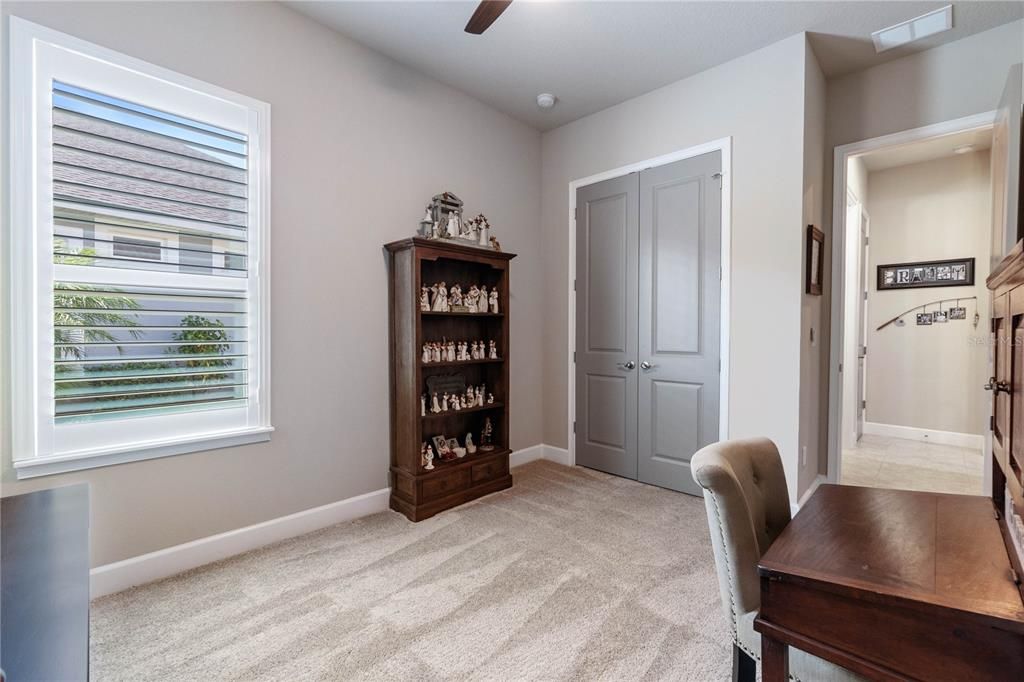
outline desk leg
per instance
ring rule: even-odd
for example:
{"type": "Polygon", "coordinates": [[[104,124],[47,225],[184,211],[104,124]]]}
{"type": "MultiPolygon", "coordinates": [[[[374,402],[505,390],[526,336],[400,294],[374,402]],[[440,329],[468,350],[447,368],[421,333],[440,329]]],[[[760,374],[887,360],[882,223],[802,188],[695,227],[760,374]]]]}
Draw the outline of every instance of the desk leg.
{"type": "Polygon", "coordinates": [[[788,646],[761,633],[762,649],[762,682],[788,682],[788,646]]]}

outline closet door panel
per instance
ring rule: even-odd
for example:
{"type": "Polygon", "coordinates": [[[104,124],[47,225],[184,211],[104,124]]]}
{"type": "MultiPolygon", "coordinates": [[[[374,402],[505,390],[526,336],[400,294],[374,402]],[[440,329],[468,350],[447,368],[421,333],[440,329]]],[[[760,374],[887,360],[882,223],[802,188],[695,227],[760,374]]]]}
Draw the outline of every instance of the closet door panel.
{"type": "Polygon", "coordinates": [[[581,188],[577,193],[576,362],[575,453],[578,464],[629,478],[637,478],[637,334],[638,176],[634,174],[581,188]]]}
{"type": "Polygon", "coordinates": [[[702,494],[690,471],[690,458],[698,449],[718,439],[720,355],[721,171],[720,151],[644,171],[640,174],[639,341],[638,480],[695,495],[702,494]]]}

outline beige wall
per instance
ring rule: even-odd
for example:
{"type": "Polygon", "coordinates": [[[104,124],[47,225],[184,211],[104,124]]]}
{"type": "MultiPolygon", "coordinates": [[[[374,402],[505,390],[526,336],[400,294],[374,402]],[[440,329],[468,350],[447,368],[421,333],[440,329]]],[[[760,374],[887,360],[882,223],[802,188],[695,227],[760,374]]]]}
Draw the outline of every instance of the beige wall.
{"type": "MultiPolygon", "coordinates": [[[[827,371],[827,354],[822,351],[822,321],[825,305],[824,296],[807,294],[805,285],[807,261],[805,256],[802,260],[801,299],[799,465],[797,492],[800,496],[810,487],[819,472],[819,455],[820,425],[827,417],[827,393],[822,392],[823,382],[822,377],[827,371]]],[[[804,99],[803,180],[803,225],[813,225],[821,230],[823,220],[824,142],[826,119],[825,101],[826,95],[826,81],[815,56],[808,43],[806,52],[804,99]]],[[[827,241],[823,246],[822,258],[826,257],[824,250],[831,246],[827,241]]],[[[804,232],[804,250],[806,250],[806,226],[804,232]]]]}
{"type": "Polygon", "coordinates": [[[568,351],[569,183],[574,180],[731,135],[733,141],[731,322],[729,423],[731,437],[762,435],[775,439],[785,459],[792,495],[796,496],[798,448],[803,219],[803,123],[806,40],[802,33],[735,60],[543,134],[542,157],[543,286],[546,292],[543,354],[544,442],[565,448],[568,443],[568,351]]]}
{"type": "MultiPolygon", "coordinates": [[[[832,185],[834,150],[836,146],[994,110],[998,103],[1010,66],[1024,59],[1024,21],[1016,21],[928,50],[888,62],[872,68],[828,81],[825,171],[826,240],[830,243],[833,198],[832,185]]],[[[823,322],[825,350],[830,344],[832,263],[826,265],[826,300],[828,304],[823,322]]],[[[827,443],[823,440],[820,448],[821,470],[827,469],[827,443]]],[[[821,389],[826,396],[829,376],[825,372],[821,389]]],[[[820,426],[823,439],[828,432],[824,415],[820,426]]]]}
{"type": "Polygon", "coordinates": [[[512,447],[521,448],[540,443],[542,434],[542,270],[539,207],[540,134],[456,91],[362,47],[276,3],[48,3],[3,3],[4,18],[10,13],[272,104],[272,272],[273,422],[277,429],[270,443],[179,456],[15,483],[10,464],[9,428],[3,428],[3,495],[86,480],[92,487],[92,551],[95,566],[387,487],[388,443],[387,275],[381,244],[412,235],[431,195],[449,189],[465,199],[468,212],[486,212],[504,249],[520,254],[512,263],[512,447]]]}
{"type": "Polygon", "coordinates": [[[872,278],[868,296],[867,421],[871,422],[969,434],[984,434],[990,396],[981,388],[987,377],[988,297],[984,282],[989,270],[990,214],[991,200],[989,154],[988,150],[869,173],[867,206],[871,219],[869,259],[871,277],[879,264],[970,257],[976,258],[975,286],[878,292],[872,278]],[[917,327],[913,313],[905,317],[905,327],[890,326],[878,332],[875,328],[908,308],[934,300],[961,296],[979,296],[979,302],[965,302],[969,320],[917,327]],[[971,318],[977,308],[982,318],[976,329],[971,318]]]}

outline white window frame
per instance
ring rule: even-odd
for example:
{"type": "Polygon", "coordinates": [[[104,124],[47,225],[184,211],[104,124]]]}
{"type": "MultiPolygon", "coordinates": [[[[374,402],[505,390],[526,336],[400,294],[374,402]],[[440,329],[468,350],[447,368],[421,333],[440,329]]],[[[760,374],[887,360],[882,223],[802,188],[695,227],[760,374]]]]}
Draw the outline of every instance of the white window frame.
{"type": "Polygon", "coordinates": [[[270,287],[269,272],[270,188],[270,105],[12,16],[9,20],[10,110],[10,257],[9,261],[12,457],[18,479],[269,440],[272,429],[270,418],[270,287]],[[154,286],[244,292],[248,300],[248,401],[243,407],[88,423],[54,425],[53,281],[95,282],[117,285],[140,284],[140,272],[53,263],[52,80],[58,80],[247,134],[249,147],[248,182],[248,278],[233,278],[163,271],[151,273],[154,286]]]}

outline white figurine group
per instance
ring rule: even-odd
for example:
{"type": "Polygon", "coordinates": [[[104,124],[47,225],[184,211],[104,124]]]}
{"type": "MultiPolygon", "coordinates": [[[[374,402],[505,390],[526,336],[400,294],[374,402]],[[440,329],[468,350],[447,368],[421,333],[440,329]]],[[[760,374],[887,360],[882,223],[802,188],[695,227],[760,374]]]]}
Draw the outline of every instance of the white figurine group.
{"type": "Polygon", "coordinates": [[[496,341],[490,340],[486,345],[483,340],[468,342],[463,340],[458,342],[446,340],[439,342],[427,342],[423,344],[421,357],[423,364],[442,362],[452,362],[491,359],[496,360],[500,359],[497,352],[496,341]]]}
{"type": "MultiPolygon", "coordinates": [[[[475,387],[469,385],[463,394],[451,394],[444,392],[440,398],[436,391],[429,397],[430,401],[429,412],[435,414],[451,411],[458,411],[475,407],[482,407],[486,404],[494,404],[494,398],[493,393],[487,393],[485,398],[485,384],[475,387]]],[[[424,393],[421,397],[421,416],[426,416],[428,411],[428,395],[424,393]]]]}
{"type": "Polygon", "coordinates": [[[482,247],[491,247],[491,242],[489,221],[481,214],[473,219],[463,221],[457,211],[449,211],[445,223],[432,220],[431,207],[427,206],[421,225],[430,225],[430,239],[459,239],[474,243],[482,247]]]}
{"type": "Polygon", "coordinates": [[[445,282],[439,282],[430,287],[421,286],[420,305],[421,310],[425,312],[442,312],[499,313],[499,298],[497,288],[492,289],[489,294],[486,286],[471,285],[467,293],[463,294],[461,286],[457,283],[448,288],[445,282]]]}

